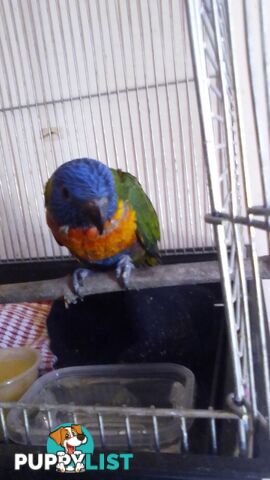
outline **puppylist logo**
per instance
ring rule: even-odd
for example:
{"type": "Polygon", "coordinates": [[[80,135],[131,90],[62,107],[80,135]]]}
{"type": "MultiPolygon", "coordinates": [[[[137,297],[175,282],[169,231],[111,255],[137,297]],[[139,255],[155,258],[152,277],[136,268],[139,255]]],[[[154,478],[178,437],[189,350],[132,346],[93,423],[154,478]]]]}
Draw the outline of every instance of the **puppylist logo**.
{"type": "Polygon", "coordinates": [[[53,468],[58,472],[67,473],[79,473],[93,470],[97,471],[114,470],[129,470],[130,466],[130,462],[133,458],[133,454],[129,453],[101,453],[96,456],[96,462],[93,461],[94,441],[92,437],[84,426],[68,423],[60,425],[52,431],[49,435],[47,443],[47,453],[28,454],[18,453],[15,454],[15,462],[14,469],[18,471],[23,466],[27,466],[32,470],[49,470],[53,468]]]}

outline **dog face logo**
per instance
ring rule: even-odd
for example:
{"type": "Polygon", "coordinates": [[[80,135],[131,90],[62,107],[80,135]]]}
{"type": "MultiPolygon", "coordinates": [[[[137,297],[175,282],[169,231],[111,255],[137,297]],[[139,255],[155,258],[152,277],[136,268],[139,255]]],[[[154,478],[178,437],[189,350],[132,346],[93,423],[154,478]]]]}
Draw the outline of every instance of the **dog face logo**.
{"type": "Polygon", "coordinates": [[[57,455],[58,459],[56,470],[63,473],[68,472],[77,473],[85,471],[85,459],[86,453],[93,453],[93,439],[84,427],[74,424],[63,424],[50,433],[47,444],[48,453],[53,453],[57,455]]]}
{"type": "Polygon", "coordinates": [[[56,443],[64,448],[66,453],[70,455],[74,453],[77,447],[87,442],[86,435],[82,431],[82,427],[79,425],[72,425],[69,427],[61,427],[51,433],[50,436],[56,443]]]}

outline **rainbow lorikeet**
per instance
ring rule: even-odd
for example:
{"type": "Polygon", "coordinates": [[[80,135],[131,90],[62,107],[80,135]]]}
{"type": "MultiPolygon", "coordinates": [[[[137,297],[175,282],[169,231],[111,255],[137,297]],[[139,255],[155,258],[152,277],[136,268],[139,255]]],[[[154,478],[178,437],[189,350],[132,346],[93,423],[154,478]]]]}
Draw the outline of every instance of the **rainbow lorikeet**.
{"type": "Polygon", "coordinates": [[[158,262],[159,253],[157,243],[160,238],[159,220],[153,206],[136,178],[128,173],[109,168],[97,160],[86,158],[80,158],[65,163],[56,170],[47,182],[45,188],[45,203],[47,214],[47,222],[56,240],[59,244],[67,247],[74,256],[89,267],[89,269],[81,268],[76,270],[73,274],[73,286],[77,295],[84,278],[91,274],[91,267],[106,268],[115,268],[117,278],[122,277],[123,283],[127,288],[131,271],[135,265],[144,264],[154,265],[158,262]]]}

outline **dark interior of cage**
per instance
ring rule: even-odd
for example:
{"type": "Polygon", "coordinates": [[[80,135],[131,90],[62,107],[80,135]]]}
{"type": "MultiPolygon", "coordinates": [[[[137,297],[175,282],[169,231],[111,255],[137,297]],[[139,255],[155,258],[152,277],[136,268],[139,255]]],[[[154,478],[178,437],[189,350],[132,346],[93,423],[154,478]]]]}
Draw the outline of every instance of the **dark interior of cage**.
{"type": "MultiPolygon", "coordinates": [[[[191,370],[195,377],[195,388],[190,404],[192,409],[227,409],[226,398],[233,390],[233,384],[224,310],[220,284],[193,285],[146,289],[138,291],[124,291],[87,296],[83,301],[66,309],[63,299],[55,301],[47,320],[47,325],[51,349],[57,358],[55,368],[83,365],[152,364],[156,363],[181,365],[191,370]]],[[[238,423],[222,419],[215,420],[215,433],[214,437],[210,418],[187,419],[188,441],[188,452],[194,454],[239,455],[238,423]]],[[[18,271],[20,280],[29,280],[29,275],[36,280],[46,276],[49,264],[51,277],[72,271],[74,266],[72,261],[54,263],[53,270],[51,262],[44,264],[42,269],[18,268],[17,275],[9,274],[8,282],[18,281],[18,271]]],[[[180,453],[185,451],[179,419],[172,424],[173,429],[179,425],[178,434],[172,443],[163,441],[160,450],[165,452],[180,453]]],[[[174,408],[169,400],[163,401],[164,396],[162,390],[155,392],[155,405],[150,405],[159,408],[174,408]]],[[[140,390],[136,389],[137,405],[141,405],[145,401],[143,384],[140,390]]],[[[155,451],[154,436],[147,449],[155,451]]],[[[262,445],[255,445],[255,454],[260,454],[262,445]]],[[[109,395],[106,406],[110,406],[113,400],[109,395]]],[[[7,273],[5,265],[2,270],[2,275],[7,273]]],[[[72,397],[67,401],[72,404],[72,397]]],[[[143,406],[148,407],[147,400],[143,406]]]]}

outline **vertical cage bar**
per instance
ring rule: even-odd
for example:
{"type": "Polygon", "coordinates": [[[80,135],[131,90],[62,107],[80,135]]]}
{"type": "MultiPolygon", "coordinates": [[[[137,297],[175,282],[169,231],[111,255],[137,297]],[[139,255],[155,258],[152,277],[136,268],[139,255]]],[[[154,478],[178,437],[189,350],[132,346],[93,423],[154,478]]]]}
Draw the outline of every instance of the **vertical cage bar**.
{"type": "Polygon", "coordinates": [[[211,420],[210,418],[210,424],[211,440],[212,452],[213,454],[217,454],[218,452],[217,431],[216,426],[216,421],[213,417],[211,420]]]}
{"type": "MultiPolygon", "coordinates": [[[[164,135],[162,127],[161,104],[159,83],[157,77],[156,53],[155,51],[153,37],[154,37],[152,13],[151,6],[149,0],[147,0],[147,7],[149,24],[150,32],[150,37],[151,51],[154,74],[154,87],[157,109],[159,136],[160,141],[162,174],[164,191],[170,192],[170,185],[168,179],[168,175],[166,166],[168,159],[167,153],[165,148],[164,135]]],[[[166,207],[166,211],[169,228],[168,236],[170,249],[173,244],[172,232],[173,232],[175,223],[173,218],[172,205],[169,193],[167,197],[166,207]]],[[[139,17],[142,30],[144,32],[143,22],[143,18],[141,0],[137,0],[138,6],[139,17]]],[[[143,34],[145,38],[145,33],[143,34]]]]}
{"type": "MultiPolygon", "coordinates": [[[[157,199],[158,211],[160,218],[162,224],[164,224],[164,217],[163,210],[161,206],[161,182],[158,173],[157,168],[155,165],[154,159],[157,159],[156,146],[155,148],[156,140],[154,137],[152,115],[150,98],[149,93],[149,84],[147,76],[147,71],[146,64],[147,66],[145,47],[145,37],[142,20],[142,13],[140,9],[140,0],[137,3],[137,11],[139,24],[140,34],[140,38],[142,49],[143,72],[144,78],[145,89],[147,101],[147,107],[148,123],[150,131],[151,148],[152,158],[153,165],[157,182],[157,186],[158,194],[157,199]]],[[[135,75],[136,69],[134,43],[133,38],[134,34],[130,2],[127,0],[126,4],[127,4],[129,27],[130,38],[132,47],[132,56],[134,73],[135,75]]],[[[167,211],[167,205],[166,207],[166,213],[167,211]]]]}
{"type": "MultiPolygon", "coordinates": [[[[258,314],[258,324],[260,333],[263,364],[263,371],[268,420],[269,430],[270,433],[270,379],[269,352],[267,343],[265,323],[265,315],[264,310],[262,285],[260,277],[258,257],[256,251],[256,240],[254,227],[248,227],[248,232],[251,249],[251,256],[253,273],[256,295],[256,299],[258,314]]],[[[252,197],[251,184],[249,176],[249,166],[247,162],[248,157],[247,152],[247,141],[244,126],[243,111],[240,93],[240,81],[235,64],[233,69],[234,75],[235,87],[237,98],[237,113],[239,120],[239,134],[244,185],[244,194],[246,198],[246,203],[248,210],[252,205],[252,197]]],[[[248,354],[249,372],[251,372],[250,379],[252,410],[255,418],[257,414],[256,386],[255,382],[253,362],[250,353],[252,350],[252,346],[249,315],[245,314],[246,337],[248,354]]],[[[235,62],[234,45],[232,42],[232,61],[235,62]]],[[[229,20],[231,13],[231,0],[228,2],[229,20]]],[[[231,33],[231,38],[233,38],[232,31],[232,24],[230,20],[229,21],[229,26],[231,33]]],[[[252,221],[253,217],[250,213],[247,217],[252,221]]],[[[245,290],[244,294],[246,297],[247,293],[245,290]]],[[[247,5],[244,5],[246,10],[247,5]]]]}
{"type": "MultiPolygon", "coordinates": [[[[6,209],[4,209],[5,213],[5,218],[9,236],[11,249],[12,249],[13,258],[16,259],[17,256],[15,244],[14,242],[12,233],[10,223],[8,220],[8,216],[6,212],[6,209]]],[[[8,175],[5,161],[3,161],[4,173],[4,179],[7,187],[8,195],[8,199],[10,203],[11,206],[12,204],[12,195],[10,185],[8,179],[8,175]]],[[[2,181],[0,181],[0,188],[2,205],[5,205],[5,201],[3,189],[2,181]]],[[[0,135],[0,146],[1,158],[4,159],[4,153],[2,140],[0,135]]],[[[20,236],[18,239],[19,253],[18,251],[19,255],[23,256],[23,251],[20,239],[20,236]]],[[[5,245],[5,249],[7,252],[7,243],[5,240],[4,247],[5,245]]],[[[18,227],[16,228],[15,226],[16,230],[16,234],[18,231],[18,227]]],[[[6,258],[8,258],[9,257],[7,253],[6,258]]],[[[4,237],[4,232],[3,235],[4,237]]]]}
{"type": "MultiPolygon", "coordinates": [[[[22,8],[21,3],[19,3],[19,7],[20,17],[23,29],[23,36],[27,50],[28,62],[28,68],[29,76],[31,79],[31,84],[34,95],[37,118],[40,132],[42,132],[42,126],[41,122],[39,109],[37,103],[37,94],[35,84],[33,80],[33,67],[31,57],[31,50],[28,39],[27,34],[25,21],[24,14],[22,8]]],[[[38,172],[39,184],[42,192],[46,181],[42,179],[42,172],[39,153],[38,154],[37,140],[34,134],[34,124],[31,111],[29,108],[29,113],[32,130],[33,134],[32,135],[33,142],[35,147],[35,151],[38,165],[38,172]]],[[[34,180],[30,174],[32,188],[35,193],[35,199],[36,209],[38,217],[39,228],[41,235],[44,253],[47,254],[47,248],[43,231],[41,217],[41,213],[37,201],[37,195],[38,193],[34,184],[34,180]]],[[[49,170],[45,150],[44,140],[41,134],[41,139],[43,154],[47,177],[49,177],[49,170]]],[[[49,240],[53,256],[56,256],[55,244],[52,240],[52,236],[49,236],[50,240],[49,240]]],[[[19,50],[20,50],[17,31],[15,25],[15,19],[13,14],[13,24],[16,31],[16,38],[19,50]]],[[[22,61],[22,68],[24,79],[24,84],[26,79],[25,67],[22,61]]],[[[28,1],[28,10],[29,8],[31,18],[33,19],[32,15],[32,11],[29,7],[29,0],[28,1]]],[[[19,94],[18,82],[16,78],[16,83],[18,94],[19,94]]],[[[24,122],[24,129],[26,134],[27,127],[24,122]]],[[[30,173],[32,168],[29,168],[30,173]]],[[[29,103],[29,98],[27,99],[28,103],[29,103]]],[[[34,39],[36,39],[34,33],[34,39]]],[[[33,232],[35,229],[33,226],[33,232]]],[[[24,90],[27,92],[27,89],[24,90]]],[[[29,149],[28,152],[29,155],[29,149]]]]}
{"type": "MultiPolygon", "coordinates": [[[[212,124],[211,103],[210,105],[208,78],[205,61],[204,48],[204,41],[201,26],[201,17],[197,2],[193,0],[188,2],[190,27],[192,34],[193,51],[199,100],[201,109],[201,125],[204,141],[209,177],[211,203],[213,211],[222,211],[222,204],[218,180],[219,176],[217,168],[215,142],[212,124]]],[[[235,329],[235,318],[233,304],[232,288],[229,267],[227,250],[223,225],[219,225],[215,227],[217,246],[218,244],[223,291],[228,328],[234,378],[236,398],[240,402],[244,396],[242,381],[241,363],[238,354],[238,342],[237,333],[235,329]]]]}
{"type": "Polygon", "coordinates": [[[103,450],[105,447],[105,434],[104,423],[103,416],[99,413],[97,414],[98,418],[98,422],[100,435],[101,447],[103,450]]]}
{"type": "MultiPolygon", "coordinates": [[[[181,211],[181,198],[179,203],[177,200],[180,195],[180,187],[179,182],[180,176],[176,157],[175,146],[175,142],[172,123],[172,115],[170,101],[168,82],[167,74],[166,69],[166,55],[165,44],[164,27],[164,23],[163,4],[161,0],[158,3],[159,26],[162,42],[162,63],[163,73],[165,85],[166,99],[166,103],[169,125],[169,130],[170,142],[172,150],[172,161],[174,172],[173,178],[174,192],[174,204],[175,212],[181,211]]],[[[178,240],[178,243],[180,243],[180,227],[179,222],[176,221],[176,232],[178,240]]]]}
{"type": "MultiPolygon", "coordinates": [[[[199,219],[199,227],[200,233],[198,236],[198,231],[196,231],[196,238],[195,242],[200,237],[202,245],[203,243],[203,239],[202,226],[203,220],[202,216],[201,203],[199,188],[198,162],[195,146],[194,128],[192,116],[191,104],[190,81],[188,77],[187,66],[187,40],[186,23],[186,19],[183,15],[182,27],[183,31],[184,46],[185,52],[184,60],[185,78],[186,93],[188,101],[188,119],[190,126],[189,132],[190,136],[189,140],[190,144],[191,156],[192,180],[193,180],[194,202],[198,205],[199,219]]],[[[195,220],[196,230],[197,228],[197,223],[195,220]]],[[[184,2],[181,3],[184,5],[184,2]]],[[[192,225],[192,219],[191,222],[192,225]]]]}
{"type": "MultiPolygon", "coordinates": [[[[62,84],[61,75],[57,50],[57,45],[53,23],[50,2],[46,0],[46,10],[49,20],[48,25],[53,45],[53,49],[54,61],[56,66],[57,84],[60,94],[60,100],[62,108],[62,111],[65,123],[65,126],[67,134],[67,143],[70,157],[72,158],[71,135],[71,130],[69,129],[69,125],[67,120],[66,107],[64,100],[63,88],[62,84]]],[[[45,40],[44,44],[47,45],[45,40]]],[[[48,58],[47,63],[49,66],[48,58]]],[[[64,154],[61,153],[63,157],[64,154]]]]}
{"type": "Polygon", "coordinates": [[[8,434],[6,421],[4,408],[2,407],[0,407],[0,421],[1,429],[3,434],[3,438],[5,443],[8,443],[8,434]]]}
{"type": "Polygon", "coordinates": [[[152,418],[153,428],[154,436],[154,440],[155,450],[158,452],[160,452],[160,441],[159,432],[158,421],[156,415],[153,415],[152,418]]]}
{"type": "Polygon", "coordinates": [[[25,432],[26,437],[26,441],[27,445],[31,445],[32,444],[30,431],[30,427],[29,422],[28,413],[26,408],[23,408],[23,421],[25,432]]]}
{"type": "Polygon", "coordinates": [[[100,33],[101,45],[104,75],[105,76],[106,92],[108,101],[108,105],[110,124],[110,128],[112,133],[113,145],[114,154],[117,168],[119,168],[119,157],[118,148],[116,140],[115,126],[114,122],[111,95],[108,82],[108,75],[107,58],[104,41],[103,23],[101,19],[101,13],[99,0],[97,0],[96,3],[97,12],[99,28],[100,33]]]}
{"type": "MultiPolygon", "coordinates": [[[[68,61],[68,56],[66,44],[65,39],[63,22],[62,13],[62,9],[60,8],[60,4],[57,0],[55,3],[57,12],[57,19],[60,30],[61,44],[64,54],[64,58],[65,70],[67,81],[69,95],[72,105],[71,111],[74,130],[76,141],[78,151],[80,157],[82,153],[82,149],[81,144],[79,139],[78,126],[75,117],[74,110],[75,110],[73,101],[72,100],[73,97],[71,87],[71,81],[69,68],[68,61]]],[[[81,109],[82,113],[81,99],[79,96],[79,102],[81,109]]],[[[76,75],[77,81],[79,76],[76,75]]],[[[67,4],[68,6],[68,1],[67,4]]]]}
{"type": "MultiPolygon", "coordinates": [[[[221,78],[222,95],[224,106],[226,142],[228,150],[228,161],[231,190],[231,199],[232,215],[236,216],[241,213],[237,189],[237,166],[235,165],[236,159],[234,148],[234,137],[232,129],[231,108],[231,102],[228,94],[229,88],[228,80],[226,74],[223,50],[225,40],[220,29],[219,11],[218,10],[219,5],[216,0],[212,0],[212,4],[214,17],[216,37],[221,78]]],[[[241,281],[242,298],[244,311],[239,312],[238,317],[243,314],[245,325],[246,338],[245,339],[249,363],[250,383],[251,393],[252,397],[253,413],[256,414],[256,396],[254,386],[254,376],[252,352],[251,344],[249,311],[247,287],[245,275],[244,258],[243,254],[244,246],[241,237],[241,231],[242,227],[233,223],[233,229],[237,259],[237,267],[241,281]]],[[[236,351],[232,352],[234,356],[238,353],[239,345],[236,351]]],[[[240,290],[237,295],[240,301],[240,290]]],[[[243,370],[241,374],[243,379],[243,370]]]]}
{"type": "MultiPolygon", "coordinates": [[[[28,176],[24,170],[24,160],[26,160],[26,166],[29,173],[33,169],[30,160],[30,155],[29,142],[27,138],[27,127],[25,117],[20,109],[19,114],[20,127],[24,142],[24,148],[26,156],[20,148],[20,172],[24,181],[24,186],[28,207],[28,214],[24,221],[31,224],[32,233],[37,257],[39,257],[39,239],[41,240],[42,248],[46,255],[47,251],[41,219],[41,212],[37,201],[38,195],[38,190],[35,184],[33,176],[29,174],[31,190],[34,192],[33,204],[36,205],[34,209],[30,198],[30,194],[28,186],[28,176]],[[37,215],[38,230],[35,228],[34,219],[37,215]]],[[[14,5],[12,4],[9,11],[16,44],[18,48],[22,75],[22,81],[24,85],[25,94],[29,104],[28,91],[27,93],[25,66],[22,60],[22,53],[17,24],[19,20],[22,26],[24,41],[25,39],[25,27],[24,18],[20,3],[19,2],[18,14],[15,18],[14,5]]],[[[12,61],[12,69],[14,77],[17,101],[20,104],[20,99],[19,80],[15,66],[16,66],[12,47],[11,32],[8,27],[6,10],[3,7],[3,20],[5,27],[6,35],[6,39],[12,61]]],[[[37,144],[34,132],[34,124],[31,109],[28,107],[28,112],[30,121],[31,129],[30,131],[36,157],[38,158],[38,151],[37,144]]],[[[18,133],[14,111],[11,112],[14,127],[18,141],[18,146],[20,145],[20,141],[18,133]]],[[[29,258],[32,258],[30,239],[27,233],[27,238],[29,254],[29,258]]],[[[43,184],[39,167],[38,169],[38,176],[41,189],[43,189],[43,184]]],[[[31,66],[29,71],[34,94],[35,96],[35,88],[32,81],[31,66]]],[[[7,86],[10,103],[12,103],[10,86],[7,86]]],[[[19,172],[16,159],[15,162],[16,176],[19,172]]],[[[28,47],[28,62],[31,61],[28,47]]],[[[7,77],[7,67],[5,63],[5,74],[7,77]]],[[[39,118],[38,112],[37,117],[39,118]]]]}
{"type": "MultiPolygon", "coordinates": [[[[82,91],[79,73],[79,69],[75,47],[75,37],[73,25],[71,18],[70,4],[68,0],[67,5],[67,10],[68,18],[69,30],[71,34],[72,42],[72,56],[75,67],[75,72],[77,88],[78,88],[79,100],[80,113],[82,118],[83,129],[85,141],[86,141],[87,151],[90,152],[89,141],[88,136],[86,130],[86,120],[84,104],[82,98],[82,91]]],[[[71,80],[69,74],[68,76],[69,90],[71,90],[71,80]]],[[[65,50],[65,58],[67,55],[65,42],[63,42],[65,50]]],[[[61,29],[63,29],[63,24],[61,20],[61,29]]],[[[76,122],[73,117],[73,121],[76,122]]],[[[67,71],[69,70],[67,66],[67,71]]],[[[61,9],[58,10],[61,12],[61,9]]],[[[73,113],[73,107],[72,110],[73,113]]]]}
{"type": "MultiPolygon", "coordinates": [[[[127,104],[128,110],[129,122],[132,138],[132,145],[133,153],[135,161],[135,174],[138,179],[140,177],[140,173],[138,167],[138,155],[136,145],[133,125],[132,120],[131,106],[129,93],[128,89],[127,74],[127,67],[125,55],[124,50],[124,46],[123,29],[119,1],[115,5],[116,15],[117,19],[118,33],[120,41],[121,49],[120,47],[121,57],[121,61],[124,79],[125,93],[127,104]]],[[[139,111],[139,113],[141,138],[143,147],[143,154],[145,159],[147,158],[145,149],[144,138],[141,122],[141,115],[139,111]]],[[[138,92],[136,88],[136,92],[137,104],[138,102],[138,92]]],[[[147,173],[147,182],[149,182],[149,178],[147,173]]],[[[148,191],[150,191],[149,184],[148,186],[148,191]]],[[[109,23],[110,25],[110,18],[109,23]]]]}
{"type": "Polygon", "coordinates": [[[91,11],[89,3],[90,2],[86,2],[86,7],[88,23],[89,27],[90,41],[91,52],[93,57],[94,67],[95,78],[97,89],[97,93],[99,113],[101,121],[102,130],[102,134],[107,164],[109,164],[109,157],[107,137],[105,127],[104,116],[101,104],[101,98],[99,82],[99,76],[97,58],[93,32],[94,32],[91,11]]]}
{"type": "Polygon", "coordinates": [[[53,426],[52,415],[50,410],[47,410],[47,417],[48,421],[49,431],[52,431],[53,430],[53,426]]]}
{"type": "Polygon", "coordinates": [[[100,152],[97,139],[96,130],[96,124],[93,112],[92,103],[91,87],[90,76],[88,67],[87,62],[87,52],[85,38],[83,31],[82,19],[81,8],[81,2],[76,2],[76,6],[79,23],[79,27],[81,40],[83,51],[83,59],[84,69],[86,77],[87,88],[88,92],[88,99],[90,114],[93,130],[95,146],[96,154],[97,154],[97,158],[100,158],[100,152]]]}
{"type": "MultiPolygon", "coordinates": [[[[130,172],[129,159],[129,155],[127,149],[125,135],[124,131],[122,110],[120,101],[120,97],[117,77],[115,65],[116,65],[116,59],[115,50],[113,45],[113,41],[111,24],[111,20],[109,11],[108,0],[105,1],[106,8],[106,13],[108,25],[109,34],[110,42],[110,49],[113,61],[113,73],[115,85],[118,111],[120,123],[121,138],[124,154],[124,159],[125,169],[130,172]]],[[[99,18],[100,26],[102,29],[101,25],[100,12],[99,8],[99,18]]],[[[132,132],[132,126],[131,129],[132,132]]],[[[138,172],[138,167],[137,170],[138,172]]]]}
{"type": "Polygon", "coordinates": [[[185,417],[181,417],[180,420],[182,439],[182,444],[184,452],[189,452],[189,440],[187,428],[186,423],[186,419],[185,417]]]}
{"type": "Polygon", "coordinates": [[[125,418],[125,425],[127,437],[128,449],[131,450],[132,450],[132,431],[130,421],[130,419],[128,415],[125,418]]]}
{"type": "MultiPolygon", "coordinates": [[[[170,18],[170,25],[172,46],[173,56],[173,66],[175,86],[177,99],[177,113],[179,125],[180,127],[179,136],[181,152],[181,158],[185,158],[185,148],[183,131],[182,122],[182,117],[180,105],[181,105],[180,99],[179,84],[177,80],[176,61],[176,48],[175,41],[176,43],[174,28],[173,18],[174,13],[172,0],[169,0],[170,18]]],[[[176,177],[177,187],[178,201],[179,205],[185,202],[184,198],[182,199],[181,193],[181,189],[179,181],[180,181],[180,174],[179,170],[176,170],[176,177]]],[[[183,219],[182,208],[180,208],[179,215],[178,229],[180,229],[179,237],[180,235],[182,240],[182,245],[185,245],[184,234],[183,228],[179,227],[184,223],[183,219]]]]}

